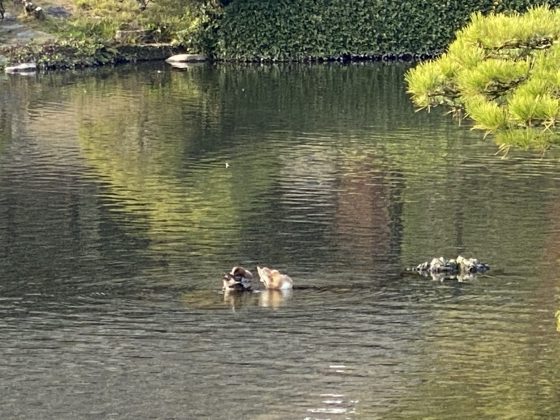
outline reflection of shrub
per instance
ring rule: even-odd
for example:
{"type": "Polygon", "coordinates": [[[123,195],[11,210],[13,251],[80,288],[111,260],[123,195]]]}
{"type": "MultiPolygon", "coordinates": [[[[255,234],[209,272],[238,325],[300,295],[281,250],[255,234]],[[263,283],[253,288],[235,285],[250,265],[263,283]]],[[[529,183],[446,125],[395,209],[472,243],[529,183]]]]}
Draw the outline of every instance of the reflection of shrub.
{"type": "Polygon", "coordinates": [[[556,142],[559,136],[555,132],[537,136],[534,128],[550,131],[554,129],[560,116],[560,29],[560,9],[552,10],[545,6],[531,9],[525,14],[495,15],[483,16],[477,13],[472,16],[469,25],[458,32],[456,41],[451,44],[446,54],[436,60],[421,64],[407,73],[408,90],[417,107],[428,108],[443,104],[464,107],[468,116],[475,121],[475,128],[490,132],[509,130],[497,138],[524,146],[531,144],[530,139],[534,138],[534,144],[542,145],[545,141],[556,142]],[[521,135],[514,135],[512,128],[532,128],[521,135]]]}

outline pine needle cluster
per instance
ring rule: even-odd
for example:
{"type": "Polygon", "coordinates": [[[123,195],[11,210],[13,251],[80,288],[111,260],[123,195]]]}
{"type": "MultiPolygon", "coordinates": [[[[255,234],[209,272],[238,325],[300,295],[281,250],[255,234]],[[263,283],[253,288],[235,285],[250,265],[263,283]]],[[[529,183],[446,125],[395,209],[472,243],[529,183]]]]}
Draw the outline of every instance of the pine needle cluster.
{"type": "Polygon", "coordinates": [[[447,105],[456,108],[464,108],[467,116],[474,120],[474,128],[482,130],[487,134],[495,134],[499,143],[524,147],[541,146],[560,142],[560,50],[560,9],[552,9],[546,5],[528,9],[526,14],[473,14],[469,24],[457,33],[456,39],[442,56],[432,61],[421,63],[406,74],[408,89],[416,106],[429,109],[438,105],[447,105]]]}

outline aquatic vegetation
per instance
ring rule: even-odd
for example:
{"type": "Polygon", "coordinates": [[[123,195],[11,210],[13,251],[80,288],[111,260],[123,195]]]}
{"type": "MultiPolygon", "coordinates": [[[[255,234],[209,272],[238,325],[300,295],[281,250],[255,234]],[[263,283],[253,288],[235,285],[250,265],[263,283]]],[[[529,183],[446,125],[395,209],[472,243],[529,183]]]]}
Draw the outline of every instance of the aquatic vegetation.
{"type": "Polygon", "coordinates": [[[551,9],[547,5],[529,9],[525,14],[488,14],[474,13],[468,25],[457,33],[457,38],[440,58],[420,64],[407,73],[406,80],[414,104],[421,109],[442,105],[464,108],[468,117],[474,120],[476,128],[495,135],[499,144],[544,148],[559,142],[560,136],[555,132],[560,115],[560,9],[551,9]]]}

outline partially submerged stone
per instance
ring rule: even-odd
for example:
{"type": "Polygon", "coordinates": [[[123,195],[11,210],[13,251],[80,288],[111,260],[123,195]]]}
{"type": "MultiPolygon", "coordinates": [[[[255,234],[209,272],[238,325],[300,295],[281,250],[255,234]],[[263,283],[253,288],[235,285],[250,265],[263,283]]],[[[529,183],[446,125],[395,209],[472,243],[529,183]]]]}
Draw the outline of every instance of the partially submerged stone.
{"type": "Polygon", "coordinates": [[[167,62],[171,64],[178,63],[188,63],[203,62],[208,60],[207,56],[206,56],[202,54],[176,54],[166,59],[166,63],[167,62]]]}
{"type": "Polygon", "coordinates": [[[481,262],[477,259],[473,258],[466,258],[459,256],[455,259],[445,259],[444,257],[434,258],[429,262],[424,262],[414,267],[407,270],[426,276],[430,276],[434,279],[440,280],[449,279],[467,280],[473,278],[477,274],[486,272],[490,269],[489,265],[481,262]]]}
{"type": "Polygon", "coordinates": [[[465,258],[461,256],[457,256],[457,263],[460,267],[461,271],[469,273],[482,273],[488,271],[490,268],[488,264],[480,262],[478,259],[472,258],[465,258]]]}
{"type": "Polygon", "coordinates": [[[439,258],[435,258],[423,269],[435,272],[441,272],[450,273],[455,272],[459,269],[456,261],[452,259],[448,260],[442,257],[439,258]]]}
{"type": "Polygon", "coordinates": [[[35,72],[37,68],[36,63],[32,62],[28,63],[23,63],[13,66],[8,66],[5,68],[5,72],[8,73],[26,73],[35,72]]]}

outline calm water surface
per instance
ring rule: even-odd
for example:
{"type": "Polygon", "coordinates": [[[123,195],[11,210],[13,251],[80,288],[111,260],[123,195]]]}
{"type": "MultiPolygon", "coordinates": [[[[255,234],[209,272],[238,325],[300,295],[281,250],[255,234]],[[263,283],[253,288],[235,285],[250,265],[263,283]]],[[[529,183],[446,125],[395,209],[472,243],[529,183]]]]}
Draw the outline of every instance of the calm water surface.
{"type": "Polygon", "coordinates": [[[178,72],[162,65],[0,79],[0,405],[3,418],[349,419],[358,418],[552,418],[560,414],[559,341],[554,315],[560,307],[557,267],[560,256],[560,162],[555,151],[543,156],[517,151],[502,159],[493,143],[438,112],[414,113],[402,83],[405,67],[374,64],[267,67],[201,66],[178,72]],[[302,288],[289,296],[261,293],[235,298],[221,295],[221,273],[235,264],[273,266],[288,272],[302,288]],[[437,256],[455,257],[460,254],[477,257],[493,266],[489,274],[470,281],[441,281],[401,275],[403,268],[437,256]]]}

